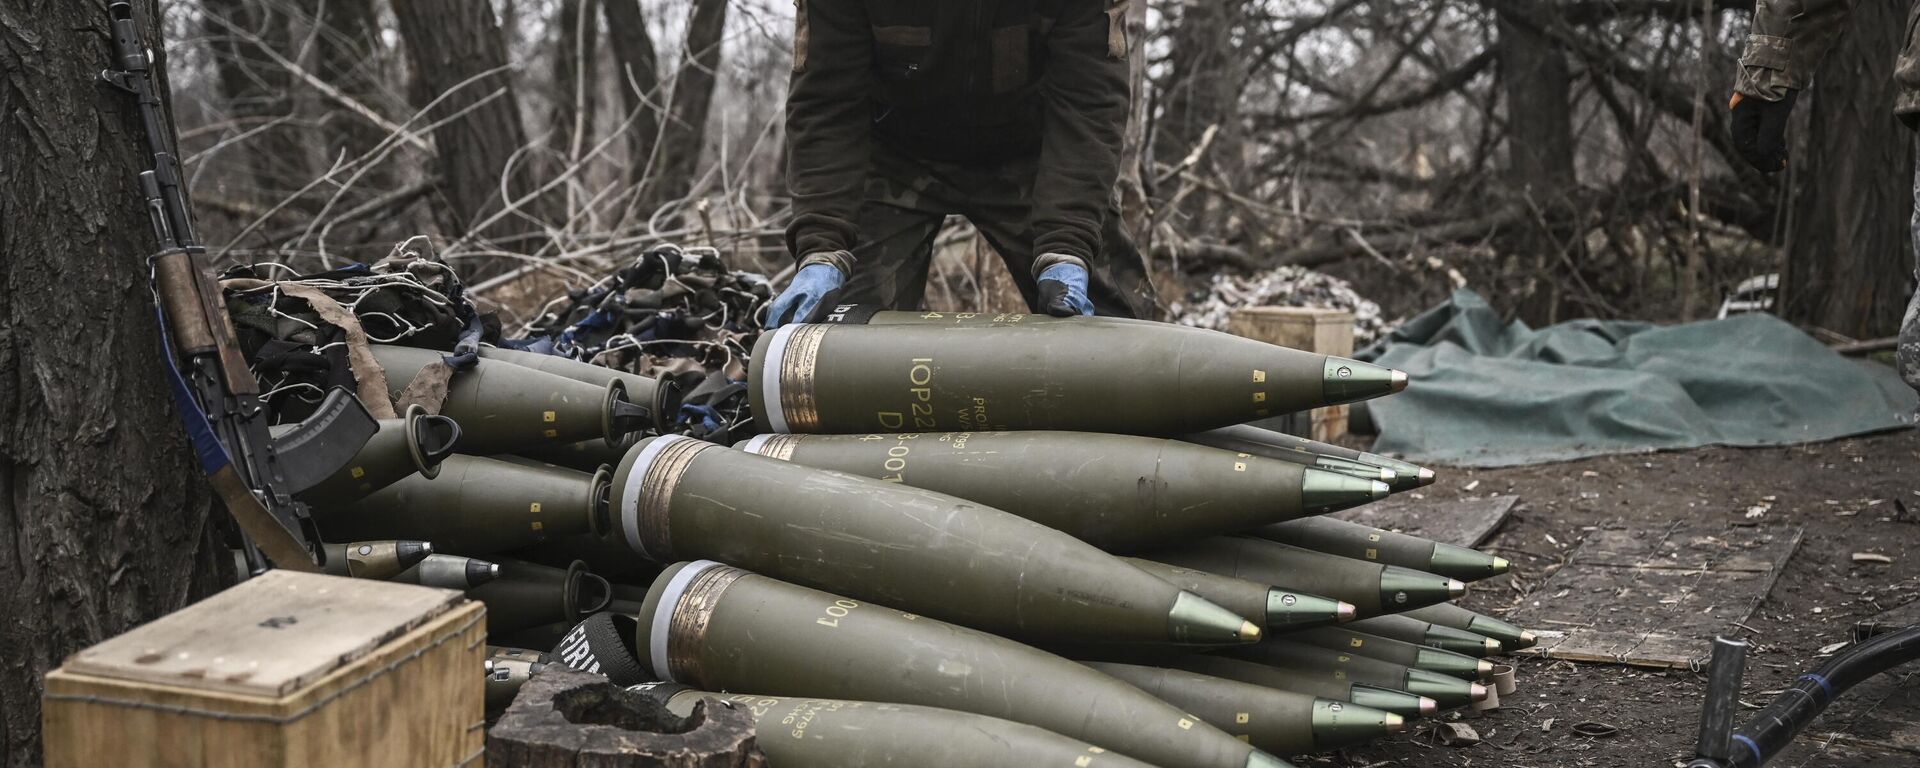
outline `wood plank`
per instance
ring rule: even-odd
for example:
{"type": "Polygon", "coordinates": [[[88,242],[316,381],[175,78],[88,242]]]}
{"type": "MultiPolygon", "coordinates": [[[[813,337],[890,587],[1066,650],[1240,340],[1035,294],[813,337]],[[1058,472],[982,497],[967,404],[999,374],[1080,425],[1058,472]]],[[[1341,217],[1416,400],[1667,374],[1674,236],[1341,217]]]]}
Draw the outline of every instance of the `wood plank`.
{"type": "Polygon", "coordinates": [[[89,768],[108,764],[130,768],[326,768],[349,765],[367,768],[467,765],[478,759],[484,747],[482,662],[485,651],[484,605],[464,600],[436,618],[342,666],[313,684],[278,699],[55,670],[46,677],[44,725],[47,768],[89,768]]]}
{"type": "Polygon", "coordinates": [[[1610,529],[1590,532],[1566,564],[1532,592],[1508,620],[1546,630],[1539,645],[1519,653],[1548,658],[1662,668],[1689,668],[1703,662],[1711,637],[1748,618],[1766,598],[1805,533],[1803,526],[1784,529],[1676,524],[1667,528],[1651,530],[1610,529]]]}
{"type": "Polygon", "coordinates": [[[75,654],[63,666],[72,673],[125,680],[145,681],[171,687],[277,698],[315,682],[446,611],[462,598],[459,592],[411,585],[301,573],[278,569],[249,580],[191,606],[75,654]]]}
{"type": "MultiPolygon", "coordinates": [[[[1314,308],[1261,306],[1236,309],[1229,316],[1228,333],[1272,344],[1321,354],[1349,357],[1353,354],[1354,316],[1346,310],[1314,308]]],[[[1281,417],[1289,424],[1278,428],[1289,433],[1325,442],[1335,441],[1347,433],[1349,417],[1347,405],[1336,405],[1281,417]]]]}
{"type": "Polygon", "coordinates": [[[1408,499],[1401,496],[1395,496],[1378,502],[1335,513],[1333,517],[1378,528],[1409,534],[1464,547],[1475,547],[1490,538],[1507,519],[1518,500],[1518,496],[1502,496],[1479,499],[1465,499],[1441,501],[1408,499]]]}

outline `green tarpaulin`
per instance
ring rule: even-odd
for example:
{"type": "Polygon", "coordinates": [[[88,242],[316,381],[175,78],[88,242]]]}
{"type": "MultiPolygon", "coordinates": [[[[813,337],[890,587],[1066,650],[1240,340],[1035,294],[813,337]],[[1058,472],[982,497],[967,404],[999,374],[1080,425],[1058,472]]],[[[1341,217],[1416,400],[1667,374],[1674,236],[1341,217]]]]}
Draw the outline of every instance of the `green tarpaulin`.
{"type": "Polygon", "coordinates": [[[1412,383],[1405,392],[1367,403],[1380,436],[1372,450],[1426,462],[1476,466],[1512,466],[1599,455],[1715,445],[1756,446],[1807,442],[1912,426],[1918,400],[1889,366],[1845,358],[1779,318],[1761,313],[1674,326],[1634,322],[1577,320],[1534,331],[1520,322],[1504,323],[1479,295],[1462,289],[1446,303],[1417,317],[1357,356],[1408,372],[1412,383]]]}

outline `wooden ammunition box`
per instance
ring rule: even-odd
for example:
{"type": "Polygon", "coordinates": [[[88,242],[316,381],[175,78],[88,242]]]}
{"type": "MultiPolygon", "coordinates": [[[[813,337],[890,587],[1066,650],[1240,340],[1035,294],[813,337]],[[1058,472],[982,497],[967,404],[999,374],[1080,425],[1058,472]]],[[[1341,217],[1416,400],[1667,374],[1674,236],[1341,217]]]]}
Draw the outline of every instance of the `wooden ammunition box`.
{"type": "Polygon", "coordinates": [[[43,704],[45,763],[48,768],[327,767],[334,766],[416,768],[481,764],[484,751],[483,712],[485,609],[456,592],[418,586],[275,570],[76,654],[47,676],[43,704]]]}
{"type": "MultiPolygon", "coordinates": [[[[1347,357],[1354,353],[1353,315],[1348,311],[1294,307],[1250,307],[1234,310],[1229,318],[1228,332],[1250,339],[1315,353],[1347,357]]],[[[1331,443],[1348,432],[1348,405],[1339,405],[1279,418],[1285,423],[1262,425],[1298,436],[1331,443]]]]}

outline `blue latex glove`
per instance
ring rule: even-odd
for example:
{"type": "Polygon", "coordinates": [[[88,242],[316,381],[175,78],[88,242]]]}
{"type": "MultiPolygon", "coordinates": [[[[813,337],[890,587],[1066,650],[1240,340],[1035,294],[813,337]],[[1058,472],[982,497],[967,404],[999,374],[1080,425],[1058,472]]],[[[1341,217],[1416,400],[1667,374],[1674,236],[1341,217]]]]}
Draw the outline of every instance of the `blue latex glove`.
{"type": "Polygon", "coordinates": [[[1038,277],[1038,286],[1042,308],[1047,314],[1060,317],[1094,314],[1094,307],[1088,295],[1090,275],[1085,268],[1073,263],[1061,263],[1047,268],[1038,277]]]}
{"type": "Polygon", "coordinates": [[[787,288],[774,298],[769,307],[763,327],[770,330],[790,322],[804,322],[821,304],[827,295],[841,288],[846,280],[845,275],[837,268],[829,264],[819,263],[806,266],[799,270],[787,288]]]}

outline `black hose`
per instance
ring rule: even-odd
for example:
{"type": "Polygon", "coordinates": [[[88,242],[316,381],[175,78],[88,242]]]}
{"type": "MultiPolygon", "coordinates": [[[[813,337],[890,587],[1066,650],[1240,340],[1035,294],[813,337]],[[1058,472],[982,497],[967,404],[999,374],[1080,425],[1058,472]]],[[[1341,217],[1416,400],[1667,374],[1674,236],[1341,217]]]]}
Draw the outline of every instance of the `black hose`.
{"type": "Polygon", "coordinates": [[[1894,667],[1920,658],[1920,625],[1877,636],[1839,654],[1811,672],[1800,676],[1790,688],[1777,697],[1733,736],[1728,768],[1757,768],[1778,754],[1836,698],[1854,685],[1894,667]]]}

